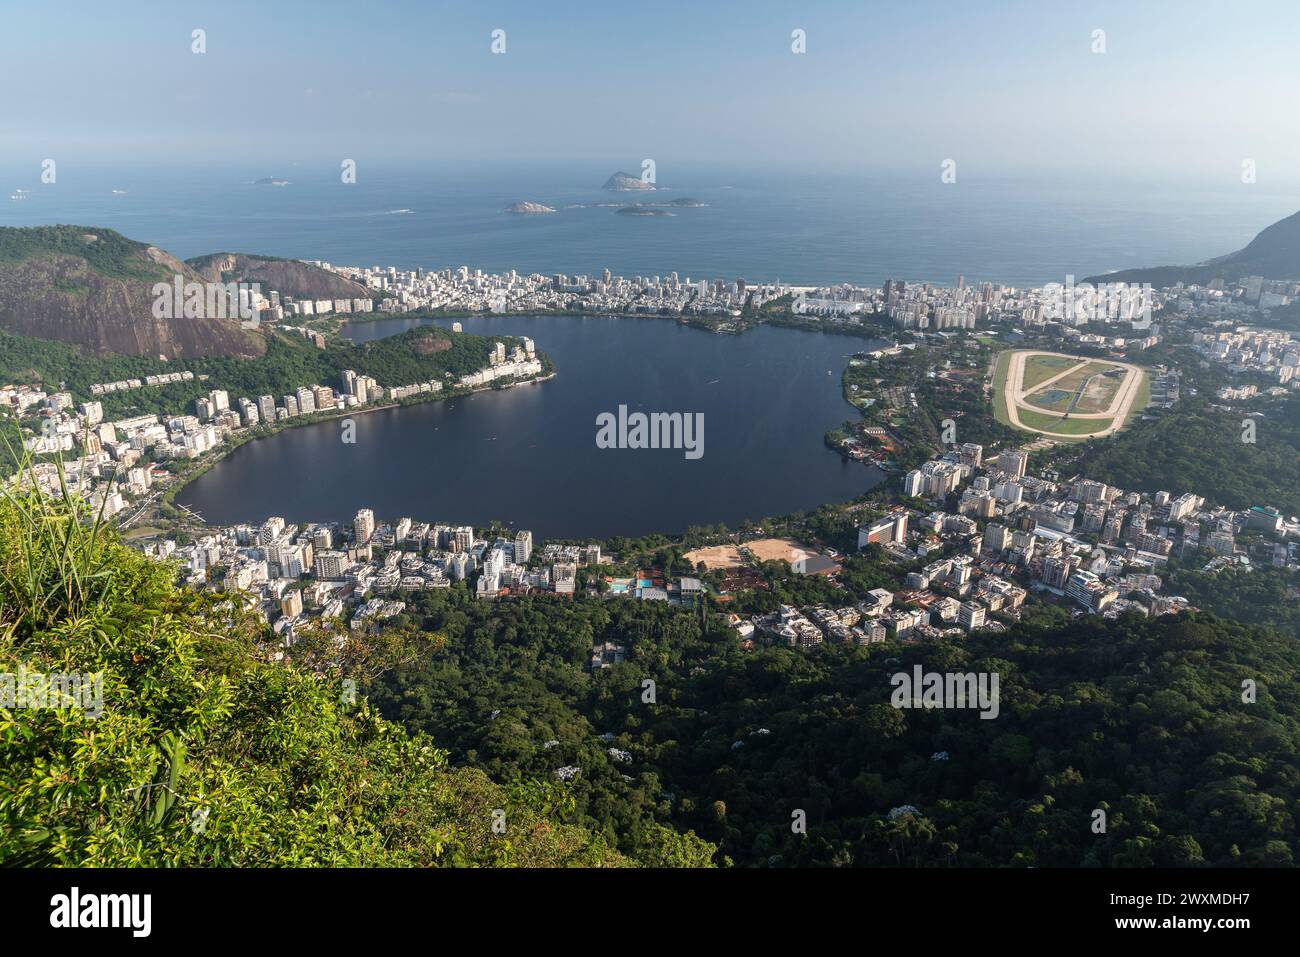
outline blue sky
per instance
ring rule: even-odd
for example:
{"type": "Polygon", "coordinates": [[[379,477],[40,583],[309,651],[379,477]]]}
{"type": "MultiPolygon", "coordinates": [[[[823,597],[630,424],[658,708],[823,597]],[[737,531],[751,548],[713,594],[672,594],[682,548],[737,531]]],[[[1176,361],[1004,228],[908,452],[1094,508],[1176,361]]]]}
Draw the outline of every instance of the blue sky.
{"type": "Polygon", "coordinates": [[[1081,171],[1152,178],[1238,178],[1243,158],[1256,161],[1261,184],[1295,178],[1300,166],[1300,122],[1293,100],[1300,83],[1300,5],[1293,2],[922,2],[918,3],[618,2],[431,3],[427,2],[69,2],[4,9],[0,56],[5,102],[0,130],[0,161],[6,165],[49,156],[140,163],[220,162],[234,154],[250,159],[357,157],[376,162],[617,158],[925,170],[953,157],[968,174],[1081,171]],[[807,54],[791,53],[791,30],[806,30],[807,54]],[[207,53],[191,53],[191,30],[206,30],[207,53]],[[507,53],[491,54],[490,33],[505,29],[507,53]],[[1090,50],[1097,28],[1107,35],[1104,55],[1090,50]]]}

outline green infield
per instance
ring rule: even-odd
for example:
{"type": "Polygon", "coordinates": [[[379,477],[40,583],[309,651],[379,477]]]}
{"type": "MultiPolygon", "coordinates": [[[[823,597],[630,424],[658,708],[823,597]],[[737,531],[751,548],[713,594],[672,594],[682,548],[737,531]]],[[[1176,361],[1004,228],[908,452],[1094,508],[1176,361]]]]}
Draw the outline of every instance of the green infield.
{"type": "Polygon", "coordinates": [[[1038,429],[1056,436],[1086,436],[1095,434],[1110,427],[1113,420],[1109,418],[1091,419],[1067,418],[1057,415],[1032,411],[1023,407],[1019,411],[1020,422],[1031,429],[1038,429]]]}
{"type": "Polygon", "coordinates": [[[1036,354],[1030,356],[1026,359],[1022,379],[1021,388],[1029,390],[1079,363],[1084,360],[1074,358],[1050,355],[1036,354]]]}

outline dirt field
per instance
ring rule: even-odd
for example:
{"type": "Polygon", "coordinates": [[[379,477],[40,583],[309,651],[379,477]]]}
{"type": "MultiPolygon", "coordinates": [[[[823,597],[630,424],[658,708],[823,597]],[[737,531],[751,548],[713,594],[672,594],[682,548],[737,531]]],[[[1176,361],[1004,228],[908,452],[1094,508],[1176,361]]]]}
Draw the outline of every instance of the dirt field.
{"type": "Polygon", "coordinates": [[[684,557],[693,564],[703,562],[710,569],[716,569],[740,567],[743,563],[739,550],[735,546],[724,545],[696,549],[686,553],[684,557]]]}
{"type": "Polygon", "coordinates": [[[754,541],[746,544],[746,548],[760,561],[783,560],[793,563],[802,558],[815,554],[813,551],[802,546],[796,541],[789,539],[768,538],[754,541]]]}
{"type": "MultiPolygon", "coordinates": [[[[815,553],[792,539],[767,538],[746,543],[744,547],[759,561],[782,560],[792,563],[815,553]]],[[[729,545],[723,545],[692,550],[684,555],[692,563],[704,562],[709,569],[733,568],[742,566],[744,562],[737,547],[729,545]]]]}

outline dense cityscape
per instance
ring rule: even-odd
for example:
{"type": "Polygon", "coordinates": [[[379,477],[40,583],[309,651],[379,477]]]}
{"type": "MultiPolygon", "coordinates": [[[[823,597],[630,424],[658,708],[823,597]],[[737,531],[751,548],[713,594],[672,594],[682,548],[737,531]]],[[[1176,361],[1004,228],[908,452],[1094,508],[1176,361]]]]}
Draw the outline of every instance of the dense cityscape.
{"type": "Polygon", "coordinates": [[[0,139],[0,791],[0,890],[11,938],[149,939],[183,950],[199,928],[214,943],[373,948],[376,924],[422,931],[444,900],[475,946],[539,932],[583,900],[633,906],[685,870],[686,904],[642,919],[643,938],[673,940],[681,912],[736,913],[755,938],[776,922],[751,918],[758,895],[803,901],[813,880],[823,913],[871,907],[873,939],[914,951],[928,932],[995,929],[1046,942],[1156,929],[1211,936],[1288,927],[1300,832],[1300,128],[1285,121],[1286,91],[1300,84],[1295,5],[1275,0],[1055,4],[528,4],[301,3],[98,4],[65,0],[7,10],[0,62],[12,75],[0,139]],[[246,927],[250,899],[309,919],[246,927]]]}

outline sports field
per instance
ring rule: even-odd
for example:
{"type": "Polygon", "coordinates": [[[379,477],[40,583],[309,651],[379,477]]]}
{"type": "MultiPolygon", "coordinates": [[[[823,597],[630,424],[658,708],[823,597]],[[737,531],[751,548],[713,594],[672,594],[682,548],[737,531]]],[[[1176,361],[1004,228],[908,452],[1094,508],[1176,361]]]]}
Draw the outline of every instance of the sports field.
{"type": "Polygon", "coordinates": [[[1136,366],[1127,363],[1032,350],[1002,352],[995,362],[993,387],[995,414],[999,421],[1028,432],[1074,440],[1084,437],[1102,437],[1116,431],[1149,400],[1148,374],[1136,366]]]}

